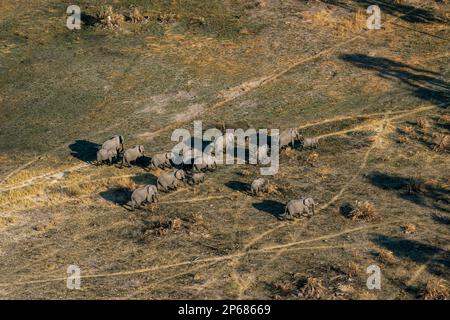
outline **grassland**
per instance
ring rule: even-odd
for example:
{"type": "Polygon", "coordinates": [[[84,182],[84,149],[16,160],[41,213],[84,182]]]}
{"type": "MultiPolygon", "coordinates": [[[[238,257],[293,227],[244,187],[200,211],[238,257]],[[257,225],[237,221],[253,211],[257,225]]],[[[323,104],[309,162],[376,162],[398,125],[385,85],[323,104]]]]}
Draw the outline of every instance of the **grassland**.
{"type": "Polygon", "coordinates": [[[448,298],[450,181],[448,147],[450,90],[448,4],[444,1],[378,1],[383,13],[383,30],[371,31],[364,28],[366,1],[151,1],[78,1],[84,15],[82,30],[72,31],[66,28],[66,9],[71,1],[33,0],[21,5],[19,1],[4,0],[0,5],[0,298],[107,298],[156,299],[166,298],[397,299],[448,298]],[[209,126],[225,123],[229,127],[283,128],[298,127],[304,135],[322,137],[318,151],[289,150],[282,153],[280,172],[270,179],[278,191],[261,197],[251,197],[244,191],[260,170],[255,166],[221,166],[204,184],[163,195],[160,204],[149,207],[149,212],[128,212],[123,206],[136,186],[154,182],[161,171],[144,172],[141,168],[94,167],[88,164],[97,146],[114,133],[124,134],[127,146],[143,143],[150,154],[171,148],[170,134],[174,128],[192,129],[192,120],[201,120],[209,126]],[[277,218],[288,200],[304,195],[313,196],[319,203],[318,214],[309,220],[281,221],[277,218]],[[126,17],[117,27],[103,26],[97,18],[101,5],[110,4],[114,12],[126,17]],[[374,263],[382,269],[382,291],[366,289],[366,268],[374,263]],[[82,290],[67,290],[65,281],[67,265],[82,267],[82,290]],[[356,201],[368,203],[371,219],[358,219],[356,201]],[[145,19],[135,23],[128,18],[136,7],[145,19]]]}

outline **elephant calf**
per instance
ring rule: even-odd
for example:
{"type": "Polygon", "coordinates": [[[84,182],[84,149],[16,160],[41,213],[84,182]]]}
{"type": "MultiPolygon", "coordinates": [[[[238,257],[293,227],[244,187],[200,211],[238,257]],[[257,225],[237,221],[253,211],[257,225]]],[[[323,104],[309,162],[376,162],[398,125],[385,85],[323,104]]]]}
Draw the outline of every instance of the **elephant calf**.
{"type": "Polygon", "coordinates": [[[125,151],[122,161],[122,166],[126,164],[127,166],[131,166],[131,162],[134,162],[139,158],[144,156],[144,147],[141,145],[137,145],[125,151]]]}
{"type": "Polygon", "coordinates": [[[158,190],[161,190],[166,192],[177,189],[180,183],[184,182],[186,179],[186,175],[184,171],[184,170],[179,169],[181,170],[172,171],[174,172],[165,173],[159,176],[157,182],[157,186],[158,190]]]}
{"type": "Polygon", "coordinates": [[[146,185],[144,186],[139,188],[134,191],[131,196],[130,206],[133,211],[135,207],[139,207],[144,203],[153,203],[158,201],[158,191],[156,186],[154,185],[146,185]]]}
{"type": "Polygon", "coordinates": [[[114,162],[113,161],[117,156],[117,151],[114,149],[105,149],[101,148],[103,149],[98,150],[96,158],[97,158],[96,165],[99,165],[106,161],[108,161],[109,166],[110,165],[114,162]]]}
{"type": "Polygon", "coordinates": [[[173,158],[173,154],[170,152],[165,153],[155,154],[156,155],[152,156],[150,165],[151,167],[156,169],[157,168],[163,169],[167,167],[167,168],[171,168],[172,166],[171,159],[173,158]]]}
{"type": "Polygon", "coordinates": [[[287,203],[284,214],[280,217],[283,218],[288,219],[292,219],[297,215],[303,216],[306,217],[312,217],[315,213],[315,208],[316,204],[312,198],[301,198],[297,200],[292,200],[287,203]]]}
{"type": "Polygon", "coordinates": [[[302,144],[302,148],[317,148],[319,144],[319,138],[317,137],[314,137],[310,138],[305,138],[302,144]]]}
{"type": "Polygon", "coordinates": [[[205,173],[195,173],[190,177],[191,184],[196,185],[197,185],[204,182],[205,180],[205,173]]]}
{"type": "Polygon", "coordinates": [[[251,192],[253,195],[257,195],[261,193],[267,192],[268,188],[269,182],[267,179],[263,178],[258,178],[253,181],[251,185],[251,192]]]}
{"type": "Polygon", "coordinates": [[[281,149],[288,146],[290,143],[292,147],[294,147],[295,140],[296,140],[300,139],[300,135],[298,129],[292,128],[284,130],[280,133],[279,138],[279,148],[281,149]]]}

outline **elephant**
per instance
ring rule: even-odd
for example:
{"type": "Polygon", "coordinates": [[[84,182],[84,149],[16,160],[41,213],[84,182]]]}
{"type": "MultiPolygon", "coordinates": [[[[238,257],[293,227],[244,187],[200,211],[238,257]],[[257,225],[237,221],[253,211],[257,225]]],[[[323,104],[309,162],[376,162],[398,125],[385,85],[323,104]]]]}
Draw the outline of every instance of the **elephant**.
{"type": "Polygon", "coordinates": [[[234,145],[235,139],[234,134],[230,132],[228,132],[223,135],[216,138],[214,142],[214,146],[216,151],[223,150],[228,146],[230,145],[234,145]]]}
{"type": "Polygon", "coordinates": [[[144,148],[142,145],[136,145],[131,148],[125,151],[122,161],[122,167],[125,163],[127,166],[131,166],[131,162],[134,162],[139,158],[144,156],[145,149],[144,148]]]}
{"type": "Polygon", "coordinates": [[[312,149],[315,148],[317,148],[319,144],[319,138],[317,137],[314,137],[310,138],[305,138],[302,144],[302,148],[308,148],[308,147],[312,149]]]}
{"type": "Polygon", "coordinates": [[[105,149],[101,148],[103,149],[98,150],[97,155],[97,160],[95,164],[98,165],[102,164],[104,161],[108,161],[108,162],[110,166],[113,162],[114,158],[118,157],[116,156],[118,155],[116,150],[114,149],[105,149]]]}
{"type": "Polygon", "coordinates": [[[299,215],[307,217],[312,217],[315,213],[315,209],[316,205],[313,199],[311,198],[301,198],[297,200],[292,200],[287,203],[284,214],[281,216],[282,218],[293,219],[295,215],[299,215]]]}
{"type": "Polygon", "coordinates": [[[124,140],[123,136],[119,135],[115,135],[106,141],[102,144],[102,149],[110,150],[111,149],[115,150],[119,153],[123,153],[124,151],[124,140]]]}
{"type": "Polygon", "coordinates": [[[205,180],[205,174],[203,173],[195,173],[190,177],[191,184],[196,185],[197,185],[204,182],[205,180]]]}
{"type": "Polygon", "coordinates": [[[171,168],[172,166],[171,160],[173,157],[173,156],[172,152],[168,152],[164,153],[156,154],[151,158],[151,162],[150,166],[153,168],[158,168],[163,169],[167,167],[167,168],[171,168]]]}
{"type": "Polygon", "coordinates": [[[292,128],[284,130],[280,133],[279,140],[279,145],[280,149],[281,149],[288,146],[290,143],[293,148],[294,146],[295,140],[299,140],[300,136],[298,129],[292,128]]]}
{"type": "Polygon", "coordinates": [[[208,155],[203,155],[203,157],[197,157],[194,162],[193,167],[193,171],[199,172],[208,170],[209,171],[213,171],[217,169],[217,165],[215,157],[208,155]]]}
{"type": "Polygon", "coordinates": [[[184,171],[185,170],[180,169],[167,173],[165,173],[159,176],[157,182],[157,186],[158,190],[161,190],[167,192],[171,190],[177,189],[180,183],[185,181],[186,179],[186,175],[184,171]]]}
{"type": "Polygon", "coordinates": [[[158,201],[158,191],[156,186],[154,185],[146,185],[144,186],[139,188],[135,190],[134,191],[131,196],[131,201],[128,203],[133,211],[136,207],[140,207],[143,203],[147,202],[148,203],[154,203],[158,201]]]}
{"type": "Polygon", "coordinates": [[[261,193],[266,192],[269,184],[269,182],[267,179],[263,178],[258,178],[254,180],[251,185],[251,192],[253,195],[257,195],[261,193]]]}

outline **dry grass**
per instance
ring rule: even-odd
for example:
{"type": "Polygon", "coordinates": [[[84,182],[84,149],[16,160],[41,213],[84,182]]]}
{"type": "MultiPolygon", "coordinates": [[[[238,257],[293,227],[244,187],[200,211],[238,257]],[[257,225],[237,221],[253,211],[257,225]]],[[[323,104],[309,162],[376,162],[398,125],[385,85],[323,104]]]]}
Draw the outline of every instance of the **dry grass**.
{"type": "Polygon", "coordinates": [[[124,22],[124,16],[121,14],[115,13],[112,7],[113,6],[104,5],[102,6],[101,6],[97,15],[98,18],[100,22],[100,25],[105,28],[117,28],[121,26],[124,22]]]}
{"type": "Polygon", "coordinates": [[[311,153],[307,156],[306,162],[309,163],[307,164],[314,165],[316,161],[317,162],[319,158],[319,154],[315,152],[313,152],[311,153]]]}
{"type": "Polygon", "coordinates": [[[416,232],[416,227],[415,225],[411,223],[408,223],[406,224],[402,226],[401,225],[402,231],[406,234],[411,234],[416,232]]]}
{"type": "Polygon", "coordinates": [[[387,263],[392,263],[396,261],[396,259],[393,253],[393,252],[390,251],[385,249],[378,249],[377,252],[378,257],[382,262],[387,263]]]}
{"type": "Polygon", "coordinates": [[[193,216],[193,225],[200,226],[204,225],[204,219],[202,214],[200,213],[195,213],[193,216]]]}
{"type": "Polygon", "coordinates": [[[350,218],[353,220],[357,220],[372,221],[378,218],[378,214],[375,209],[374,205],[368,201],[356,201],[355,205],[354,207],[350,213],[350,218]]]}
{"type": "Polygon", "coordinates": [[[424,129],[428,129],[430,126],[430,125],[429,121],[425,118],[420,118],[417,120],[417,124],[420,128],[424,129]]]}
{"type": "Polygon", "coordinates": [[[351,278],[355,277],[359,275],[361,271],[361,266],[356,263],[352,261],[348,263],[346,268],[345,271],[348,277],[351,278]]]}
{"type": "Polygon", "coordinates": [[[450,295],[448,286],[446,281],[442,279],[432,279],[427,282],[427,283],[421,295],[424,300],[448,300],[450,299],[450,295]]]}
{"type": "Polygon", "coordinates": [[[327,290],[326,289],[322,284],[320,280],[312,277],[308,277],[305,283],[301,289],[300,288],[299,295],[301,296],[308,299],[318,299],[322,298],[327,294],[327,290]]]}
{"type": "Polygon", "coordinates": [[[433,151],[438,152],[446,151],[446,152],[450,151],[450,140],[449,135],[441,134],[437,136],[435,140],[435,144],[433,148],[433,151]]]}
{"type": "Polygon", "coordinates": [[[438,118],[438,123],[441,124],[447,125],[450,124],[450,115],[443,115],[438,118]]]}

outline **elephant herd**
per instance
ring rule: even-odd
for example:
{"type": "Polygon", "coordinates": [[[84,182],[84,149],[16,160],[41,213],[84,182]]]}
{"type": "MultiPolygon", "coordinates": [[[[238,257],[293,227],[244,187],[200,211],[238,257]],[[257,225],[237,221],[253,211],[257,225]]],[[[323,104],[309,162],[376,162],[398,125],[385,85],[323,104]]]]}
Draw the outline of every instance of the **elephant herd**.
{"type": "MultiPolygon", "coordinates": [[[[157,180],[156,185],[145,185],[134,190],[128,203],[131,210],[138,208],[147,203],[154,203],[158,201],[158,191],[168,192],[175,190],[181,185],[188,183],[192,185],[196,185],[205,182],[205,172],[217,170],[217,165],[214,156],[206,155],[202,155],[201,161],[195,161],[196,156],[183,157],[181,165],[175,165],[174,159],[175,155],[171,152],[166,152],[153,155],[150,161],[150,165],[144,170],[157,169],[172,169],[172,171],[162,173],[157,180]]],[[[105,163],[111,165],[117,161],[121,167],[126,166],[130,166],[140,158],[144,157],[145,147],[141,145],[136,145],[126,150],[124,148],[124,138],[120,135],[115,135],[103,143],[101,147],[97,152],[96,162],[94,164],[99,165],[105,163]],[[119,156],[121,156],[121,161],[119,162],[119,156]]],[[[306,217],[310,217],[314,215],[316,205],[313,199],[309,197],[302,197],[302,198],[289,201],[286,206],[284,213],[280,214],[279,218],[286,219],[292,219],[297,216],[306,217]]],[[[297,129],[288,129],[281,132],[280,137],[280,149],[284,148],[290,145],[294,146],[295,141],[302,138],[297,129]]],[[[255,196],[269,191],[269,181],[262,177],[254,180],[250,187],[250,193],[255,196]]],[[[227,133],[215,140],[215,144],[223,148],[225,144],[234,143],[234,137],[229,136],[227,133]]],[[[303,148],[314,148],[318,146],[318,137],[304,138],[302,142],[303,148]]],[[[267,148],[263,152],[267,153],[268,145],[258,147],[258,152],[262,149],[267,148]]]]}

